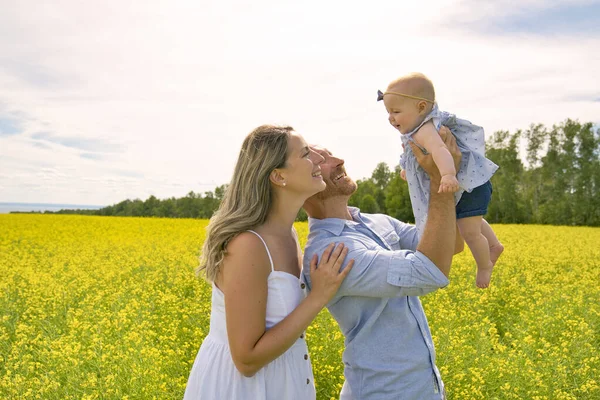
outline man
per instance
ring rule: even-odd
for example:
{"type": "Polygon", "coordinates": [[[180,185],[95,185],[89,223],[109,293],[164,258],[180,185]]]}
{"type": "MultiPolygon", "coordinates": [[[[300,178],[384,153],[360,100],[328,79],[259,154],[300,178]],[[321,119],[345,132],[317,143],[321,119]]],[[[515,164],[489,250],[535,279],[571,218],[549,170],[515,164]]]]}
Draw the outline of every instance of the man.
{"type": "MultiPolygon", "coordinates": [[[[346,260],[355,259],[355,264],[336,295],[327,307],[338,323],[345,337],[345,350],[343,355],[345,382],[340,395],[341,400],[405,399],[410,400],[444,399],[444,386],[435,363],[435,351],[426,318],[418,297],[447,285],[453,253],[457,247],[455,208],[453,193],[438,193],[440,174],[432,159],[413,147],[419,163],[429,175],[431,182],[431,194],[427,220],[422,238],[418,239],[415,227],[381,214],[361,214],[357,208],[348,207],[348,200],[357,188],[356,183],[345,173],[344,162],[325,149],[314,147],[325,159],[320,165],[326,189],[308,199],[303,206],[309,217],[309,234],[304,257],[303,279],[310,291],[310,259],[315,254],[320,255],[330,242],[343,243],[349,250],[346,260]]],[[[444,127],[439,133],[458,164],[460,155],[454,137],[444,127]]]]}

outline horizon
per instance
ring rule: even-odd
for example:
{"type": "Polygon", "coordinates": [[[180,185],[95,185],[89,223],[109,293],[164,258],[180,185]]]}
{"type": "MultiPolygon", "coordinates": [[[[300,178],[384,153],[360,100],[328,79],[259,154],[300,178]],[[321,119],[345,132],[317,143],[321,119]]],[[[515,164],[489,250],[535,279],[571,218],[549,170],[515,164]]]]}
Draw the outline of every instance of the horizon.
{"type": "Polygon", "coordinates": [[[107,206],[77,204],[49,203],[30,203],[8,202],[0,202],[0,214],[21,213],[38,213],[47,211],[56,212],[62,210],[98,210],[107,207],[107,206]]]}
{"type": "Polygon", "coordinates": [[[56,203],[34,202],[30,203],[14,202],[0,202],[0,206],[5,205],[28,205],[49,206],[59,206],[57,205],[66,206],[91,207],[106,207],[106,205],[100,205],[82,204],[60,203],[56,203]]]}

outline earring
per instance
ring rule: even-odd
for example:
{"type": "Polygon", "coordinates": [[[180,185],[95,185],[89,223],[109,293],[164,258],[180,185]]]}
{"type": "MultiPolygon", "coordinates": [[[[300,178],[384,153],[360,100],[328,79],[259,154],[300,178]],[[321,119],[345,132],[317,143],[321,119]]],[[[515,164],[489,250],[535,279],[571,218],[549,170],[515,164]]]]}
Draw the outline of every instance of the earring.
{"type": "Polygon", "coordinates": [[[286,186],[286,182],[283,182],[283,186],[286,186]]]}

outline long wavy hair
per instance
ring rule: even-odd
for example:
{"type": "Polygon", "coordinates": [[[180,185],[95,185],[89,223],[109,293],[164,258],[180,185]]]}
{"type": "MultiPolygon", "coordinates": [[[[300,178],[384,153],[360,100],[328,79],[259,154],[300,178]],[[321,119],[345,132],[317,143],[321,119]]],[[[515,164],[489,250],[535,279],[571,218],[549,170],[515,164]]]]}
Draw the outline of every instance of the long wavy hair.
{"type": "Polygon", "coordinates": [[[200,265],[197,270],[198,275],[204,270],[207,280],[213,282],[219,274],[221,265],[226,254],[228,242],[240,233],[260,225],[265,222],[272,203],[273,195],[273,190],[270,183],[270,174],[274,169],[285,167],[288,154],[288,141],[293,128],[285,126],[262,125],[251,132],[245,139],[242,145],[231,181],[228,186],[218,209],[210,220],[200,259],[200,265]]]}

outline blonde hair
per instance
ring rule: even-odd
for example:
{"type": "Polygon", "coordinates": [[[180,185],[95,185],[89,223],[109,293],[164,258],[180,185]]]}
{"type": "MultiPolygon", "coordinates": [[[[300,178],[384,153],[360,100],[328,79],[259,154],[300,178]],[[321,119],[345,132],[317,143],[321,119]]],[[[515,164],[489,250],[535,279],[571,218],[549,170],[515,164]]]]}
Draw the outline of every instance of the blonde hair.
{"type": "Polygon", "coordinates": [[[391,82],[388,86],[388,91],[394,87],[400,86],[405,93],[413,96],[417,96],[431,101],[433,104],[435,101],[435,90],[432,81],[422,73],[414,72],[400,77],[391,82]]]}
{"type": "Polygon", "coordinates": [[[218,209],[210,220],[200,259],[200,265],[197,270],[198,274],[205,269],[206,279],[212,282],[216,279],[220,271],[220,267],[227,252],[226,248],[229,241],[240,233],[264,223],[270,209],[273,197],[273,192],[270,182],[270,174],[274,169],[285,167],[288,154],[288,141],[293,128],[285,126],[262,125],[251,132],[245,139],[242,145],[231,181],[228,186],[218,209]]]}

